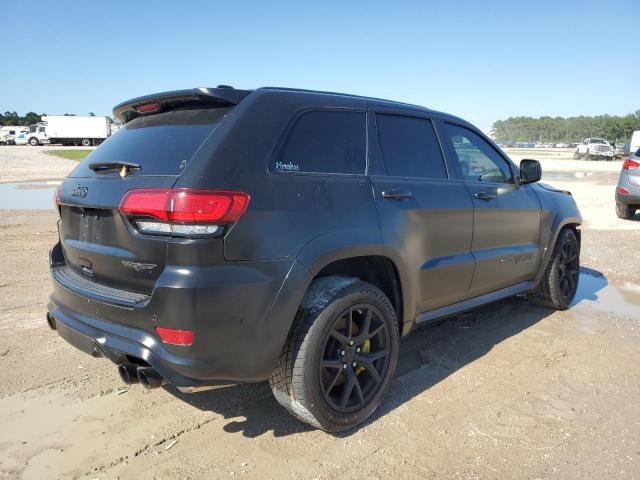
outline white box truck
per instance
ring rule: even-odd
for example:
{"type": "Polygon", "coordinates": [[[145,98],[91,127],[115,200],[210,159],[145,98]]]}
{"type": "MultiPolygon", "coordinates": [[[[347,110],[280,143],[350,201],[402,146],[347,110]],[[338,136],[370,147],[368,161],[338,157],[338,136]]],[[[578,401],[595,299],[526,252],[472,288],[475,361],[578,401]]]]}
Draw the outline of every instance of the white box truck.
{"type": "Polygon", "coordinates": [[[637,130],[632,133],[632,135],[630,143],[630,152],[632,155],[636,153],[640,148],[640,130],[637,130]]]}
{"type": "Polygon", "coordinates": [[[30,125],[30,134],[28,139],[28,143],[34,146],[49,143],[60,143],[64,145],[73,145],[92,146],[97,145],[110,136],[111,132],[110,123],[110,119],[105,116],[70,116],[51,115],[42,117],[42,121],[35,125],[30,125]]]}

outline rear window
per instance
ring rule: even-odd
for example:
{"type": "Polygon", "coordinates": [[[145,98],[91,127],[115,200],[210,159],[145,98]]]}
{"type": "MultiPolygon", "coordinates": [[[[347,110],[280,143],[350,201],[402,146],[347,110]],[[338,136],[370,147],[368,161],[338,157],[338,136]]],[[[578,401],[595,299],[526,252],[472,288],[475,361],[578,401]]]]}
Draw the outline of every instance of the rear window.
{"type": "Polygon", "coordinates": [[[196,109],[171,111],[149,116],[136,118],[123,126],[105,141],[78,166],[71,176],[92,176],[96,174],[88,168],[89,163],[123,161],[139,164],[142,168],[138,175],[179,175],[202,144],[232,108],[218,108],[216,109],[196,109]]]}
{"type": "Polygon", "coordinates": [[[296,121],[287,138],[281,151],[272,167],[277,172],[337,173],[344,174],[363,174],[365,170],[366,132],[366,117],[364,112],[344,111],[310,111],[302,114],[296,121]]]}
{"type": "Polygon", "coordinates": [[[440,145],[433,126],[430,120],[418,118],[383,114],[377,114],[376,118],[379,142],[384,163],[389,176],[427,178],[443,179],[448,178],[440,145]]]}

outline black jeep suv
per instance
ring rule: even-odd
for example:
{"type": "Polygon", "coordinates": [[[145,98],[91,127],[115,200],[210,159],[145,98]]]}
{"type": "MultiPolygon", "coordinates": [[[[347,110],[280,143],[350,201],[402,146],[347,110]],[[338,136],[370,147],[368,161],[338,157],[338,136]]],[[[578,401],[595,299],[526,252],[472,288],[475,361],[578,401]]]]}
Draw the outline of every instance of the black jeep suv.
{"type": "Polygon", "coordinates": [[[326,431],[341,431],[359,424],[372,414],[388,390],[397,363],[400,337],[409,334],[413,326],[518,294],[527,294],[556,309],[568,308],[578,284],[581,216],[571,195],[536,183],[541,175],[539,162],[524,159],[519,168],[476,128],[461,119],[416,106],[350,95],[267,87],[250,91],[221,86],[170,92],[133,99],[115,107],[114,113],[125,125],[76,167],[58,189],[59,241],[49,253],[54,288],[47,314],[48,324],[70,343],[95,357],[106,357],[116,364],[123,381],[155,388],[169,382],[184,392],[268,379],[278,401],[300,419],[326,431]]]}

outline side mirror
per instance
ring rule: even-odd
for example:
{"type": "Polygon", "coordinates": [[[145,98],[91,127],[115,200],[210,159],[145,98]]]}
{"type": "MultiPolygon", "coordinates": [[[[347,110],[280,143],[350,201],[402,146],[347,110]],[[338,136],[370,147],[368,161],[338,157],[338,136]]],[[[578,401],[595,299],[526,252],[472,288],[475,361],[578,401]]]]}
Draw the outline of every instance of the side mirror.
{"type": "Polygon", "coordinates": [[[520,163],[520,184],[526,184],[538,182],[541,179],[542,171],[540,163],[536,160],[530,159],[523,159],[520,163]]]}

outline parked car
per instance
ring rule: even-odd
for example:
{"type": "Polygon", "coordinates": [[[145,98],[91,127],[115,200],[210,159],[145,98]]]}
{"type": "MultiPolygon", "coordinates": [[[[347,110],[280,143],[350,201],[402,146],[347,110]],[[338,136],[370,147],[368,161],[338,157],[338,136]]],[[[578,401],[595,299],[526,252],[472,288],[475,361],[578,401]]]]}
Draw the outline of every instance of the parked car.
{"type": "Polygon", "coordinates": [[[633,218],[637,210],[640,209],[640,148],[634,154],[624,161],[621,170],[615,196],[616,202],[616,213],[619,218],[625,219],[629,219],[633,218]]]}
{"type": "Polygon", "coordinates": [[[607,140],[599,138],[585,138],[583,143],[578,145],[574,154],[574,159],[583,159],[588,160],[601,159],[613,160],[614,156],[614,149],[607,140]]]}
{"type": "Polygon", "coordinates": [[[614,158],[621,158],[627,156],[631,153],[629,144],[616,144],[618,145],[614,145],[614,158]]]}
{"type": "Polygon", "coordinates": [[[223,86],[155,94],[127,101],[114,108],[114,115],[125,125],[74,169],[55,194],[59,213],[59,240],[49,253],[53,287],[46,320],[61,337],[84,352],[113,361],[123,381],[154,389],[168,382],[185,392],[268,379],[277,401],[300,420],[333,433],[359,425],[375,411],[389,388],[398,360],[399,338],[410,333],[413,327],[521,293],[555,309],[568,309],[578,286],[581,216],[571,194],[538,183],[542,171],[537,160],[522,160],[519,168],[477,128],[460,118],[415,106],[352,95],[277,88],[239,90],[223,86]]]}

